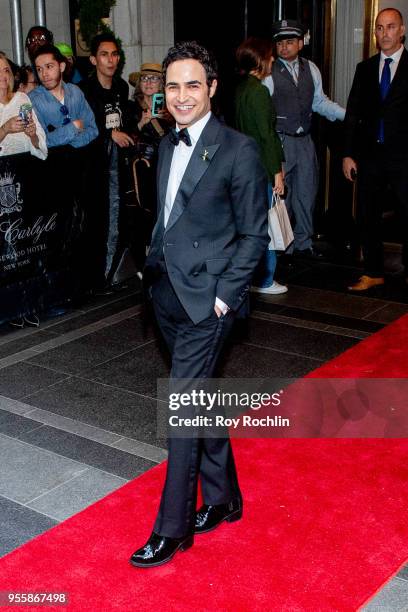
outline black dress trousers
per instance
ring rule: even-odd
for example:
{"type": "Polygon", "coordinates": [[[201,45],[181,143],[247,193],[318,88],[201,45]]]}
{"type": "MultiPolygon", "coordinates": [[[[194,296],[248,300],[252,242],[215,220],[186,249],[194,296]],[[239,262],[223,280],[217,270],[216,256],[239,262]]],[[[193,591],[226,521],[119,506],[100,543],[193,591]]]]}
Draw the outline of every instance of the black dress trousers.
{"type": "MultiPolygon", "coordinates": [[[[179,538],[193,532],[194,528],[198,480],[200,477],[204,503],[211,505],[223,504],[237,498],[241,498],[232,450],[229,438],[200,438],[194,434],[187,438],[169,438],[169,454],[166,479],[154,531],[163,536],[179,538]]],[[[213,376],[218,356],[234,322],[234,313],[230,312],[218,318],[214,310],[209,318],[196,325],[191,321],[176,295],[166,272],[152,286],[153,307],[159,326],[172,356],[171,379],[205,379],[213,376]]]]}
{"type": "Polygon", "coordinates": [[[384,254],[382,232],[382,215],[384,208],[384,199],[392,193],[394,209],[399,218],[399,225],[401,229],[403,250],[402,255],[402,262],[405,268],[405,274],[408,275],[408,158],[398,157],[391,159],[387,155],[384,145],[376,144],[370,154],[359,160],[357,192],[358,204],[358,220],[361,233],[365,273],[372,277],[383,277],[384,254]],[[391,187],[391,192],[387,192],[387,186],[391,187]]]}

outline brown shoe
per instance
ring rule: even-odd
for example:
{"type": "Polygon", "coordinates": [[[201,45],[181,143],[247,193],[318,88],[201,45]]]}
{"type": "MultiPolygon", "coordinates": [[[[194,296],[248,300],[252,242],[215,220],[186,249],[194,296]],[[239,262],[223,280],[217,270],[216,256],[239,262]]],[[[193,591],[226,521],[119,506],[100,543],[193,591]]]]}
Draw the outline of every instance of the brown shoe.
{"type": "Polygon", "coordinates": [[[376,286],[384,285],[384,277],[372,277],[365,275],[360,277],[359,281],[352,285],[348,287],[348,290],[353,291],[364,291],[376,286]]]}

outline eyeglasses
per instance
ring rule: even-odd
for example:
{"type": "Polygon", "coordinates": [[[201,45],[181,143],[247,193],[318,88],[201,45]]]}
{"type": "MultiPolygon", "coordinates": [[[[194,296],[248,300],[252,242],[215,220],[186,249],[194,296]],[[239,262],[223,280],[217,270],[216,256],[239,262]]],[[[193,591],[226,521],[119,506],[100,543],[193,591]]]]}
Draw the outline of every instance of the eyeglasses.
{"type": "Polygon", "coordinates": [[[42,42],[48,40],[47,36],[44,34],[39,34],[41,35],[37,35],[27,38],[27,44],[31,44],[37,42],[42,42]]]}
{"type": "Polygon", "coordinates": [[[161,81],[161,77],[159,76],[148,75],[144,75],[140,77],[141,82],[159,82],[161,81]]]}
{"type": "Polygon", "coordinates": [[[64,126],[71,122],[71,118],[69,116],[69,111],[66,105],[64,104],[63,103],[60,107],[60,111],[64,117],[63,122],[63,124],[64,126]]]}

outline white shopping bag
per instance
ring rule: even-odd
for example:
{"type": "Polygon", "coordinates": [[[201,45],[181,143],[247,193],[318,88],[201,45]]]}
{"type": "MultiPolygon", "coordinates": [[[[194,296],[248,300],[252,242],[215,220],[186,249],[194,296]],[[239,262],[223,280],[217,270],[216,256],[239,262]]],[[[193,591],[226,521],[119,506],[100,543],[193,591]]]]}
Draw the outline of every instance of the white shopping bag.
{"type": "Polygon", "coordinates": [[[273,250],[284,251],[293,242],[294,237],[291,225],[284,200],[279,195],[273,194],[274,204],[268,211],[268,231],[270,238],[270,242],[268,246],[269,250],[273,250]]]}

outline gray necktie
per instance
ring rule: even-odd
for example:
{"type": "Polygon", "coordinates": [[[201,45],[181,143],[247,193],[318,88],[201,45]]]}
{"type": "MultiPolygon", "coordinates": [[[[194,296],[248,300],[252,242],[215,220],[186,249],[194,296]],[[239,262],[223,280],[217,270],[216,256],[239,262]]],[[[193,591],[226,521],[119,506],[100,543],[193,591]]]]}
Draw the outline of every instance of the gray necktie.
{"type": "Polygon", "coordinates": [[[289,64],[290,68],[291,75],[296,86],[298,85],[298,62],[296,61],[289,64]]]}

